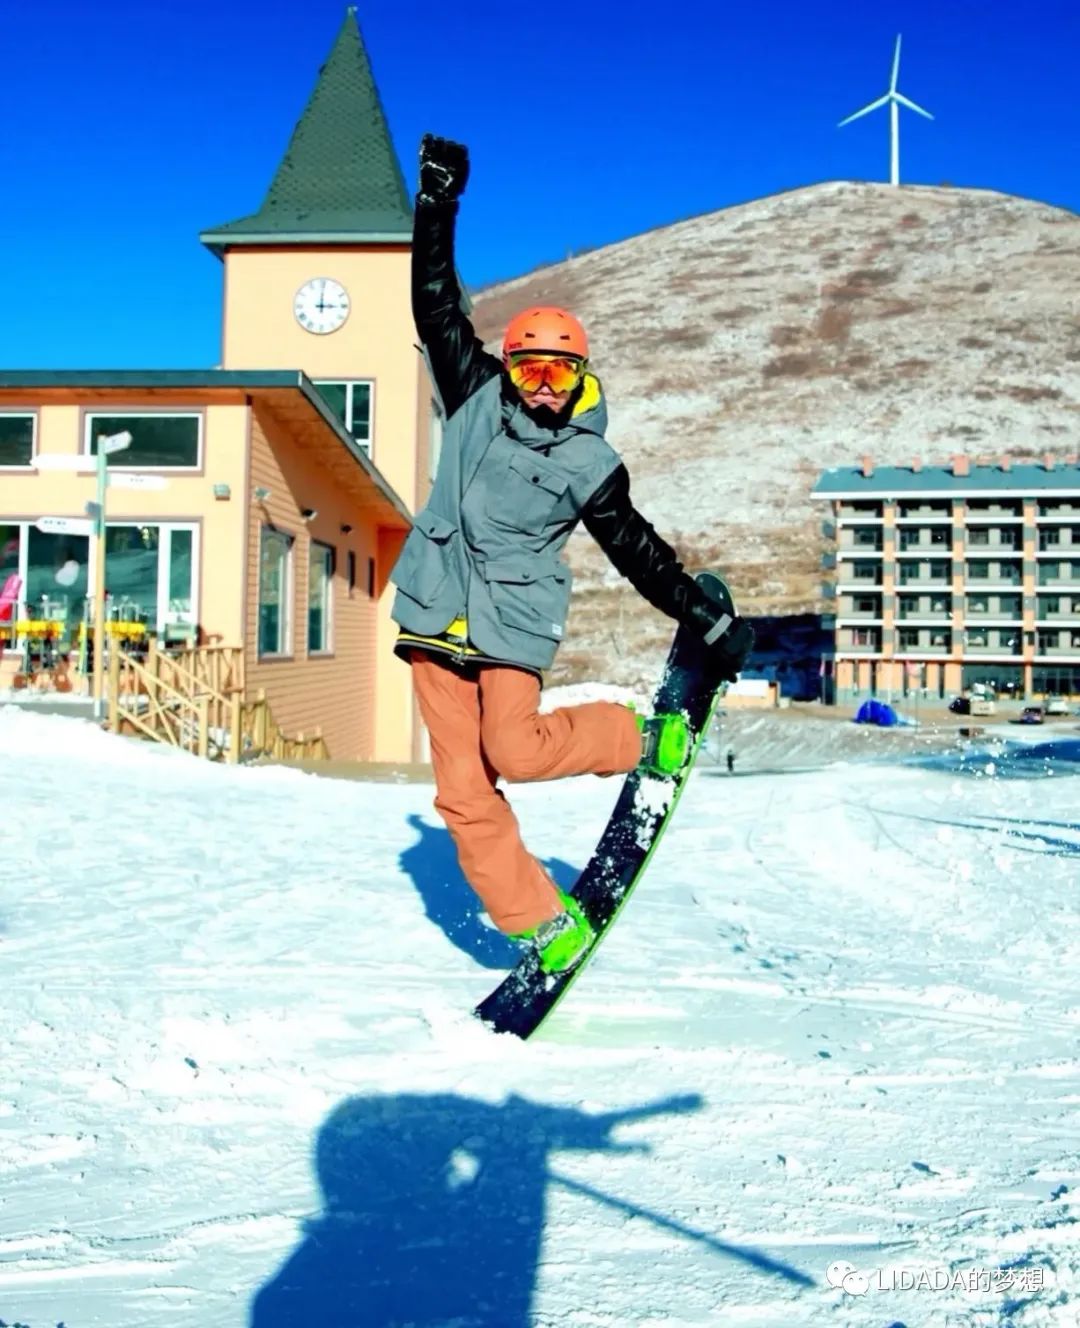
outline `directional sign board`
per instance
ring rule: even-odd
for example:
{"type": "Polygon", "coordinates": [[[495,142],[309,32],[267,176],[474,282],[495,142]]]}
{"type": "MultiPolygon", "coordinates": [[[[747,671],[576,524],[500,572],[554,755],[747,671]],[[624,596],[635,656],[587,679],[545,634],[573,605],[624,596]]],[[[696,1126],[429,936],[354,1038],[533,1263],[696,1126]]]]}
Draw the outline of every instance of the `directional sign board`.
{"type": "Polygon", "coordinates": [[[132,440],[132,435],[127,430],[119,434],[99,439],[99,448],[106,456],[128,448],[132,440]]]}
{"type": "Polygon", "coordinates": [[[36,529],[43,533],[89,536],[94,533],[94,522],[84,518],[44,517],[35,522],[36,529]]]}
{"type": "Polygon", "coordinates": [[[108,487],[115,488],[146,490],[161,490],[167,488],[168,480],[162,475],[116,472],[110,471],[107,479],[108,487]]]}
{"type": "Polygon", "coordinates": [[[33,458],[32,464],[35,468],[47,470],[78,470],[90,474],[94,472],[96,465],[94,458],[74,453],[55,453],[51,454],[40,454],[33,458]]]}

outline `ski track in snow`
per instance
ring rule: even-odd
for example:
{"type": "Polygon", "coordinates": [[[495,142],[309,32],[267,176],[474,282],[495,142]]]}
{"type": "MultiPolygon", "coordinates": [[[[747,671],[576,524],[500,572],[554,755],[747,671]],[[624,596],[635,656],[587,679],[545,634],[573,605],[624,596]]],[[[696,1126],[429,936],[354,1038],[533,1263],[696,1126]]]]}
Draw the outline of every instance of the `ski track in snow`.
{"type": "MultiPolygon", "coordinates": [[[[491,1036],[468,1013],[501,976],[499,938],[472,917],[427,786],[337,782],[275,768],[231,770],[100,733],[87,723],[0,708],[0,787],[5,869],[0,887],[0,1320],[36,1328],[279,1328],[295,1323],[575,1328],[710,1324],[764,1326],[1007,1325],[1048,1328],[1079,1324],[1080,930],[1076,906],[1080,841],[1073,762],[1037,780],[923,765],[844,764],[811,774],[693,777],[644,882],[572,995],[533,1043],[491,1036]],[[1042,1270],[1042,1290],[894,1289],[895,1278],[1005,1267],[1017,1280],[1042,1270]],[[844,1259],[872,1279],[864,1295],[829,1286],[825,1269],[844,1259]]],[[[617,781],[586,779],[509,790],[529,843],[559,873],[583,865],[617,793],[617,781]]]]}

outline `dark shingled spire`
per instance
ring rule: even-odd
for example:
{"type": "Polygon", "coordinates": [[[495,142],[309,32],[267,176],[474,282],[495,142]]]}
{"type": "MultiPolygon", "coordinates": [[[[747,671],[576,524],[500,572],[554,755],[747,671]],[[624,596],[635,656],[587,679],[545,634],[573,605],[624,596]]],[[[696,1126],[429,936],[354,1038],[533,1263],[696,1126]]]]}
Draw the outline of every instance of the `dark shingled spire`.
{"type": "Polygon", "coordinates": [[[202,232],[199,239],[220,257],[232,245],[409,242],[412,231],[412,209],[353,7],[349,7],[340,31],[258,213],[202,232]]]}

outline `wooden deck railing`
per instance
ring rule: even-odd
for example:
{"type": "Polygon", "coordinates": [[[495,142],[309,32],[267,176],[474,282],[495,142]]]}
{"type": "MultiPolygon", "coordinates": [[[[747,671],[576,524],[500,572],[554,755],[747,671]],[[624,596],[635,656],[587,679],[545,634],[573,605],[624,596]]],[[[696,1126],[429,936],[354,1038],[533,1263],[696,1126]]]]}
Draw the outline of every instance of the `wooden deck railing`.
{"type": "Polygon", "coordinates": [[[109,660],[108,725],[115,732],[137,735],[187,750],[201,757],[231,763],[251,760],[292,758],[325,759],[330,755],[318,727],[311,735],[286,736],[276,724],[264,689],[251,701],[244,699],[244,663],[242,647],[200,646],[170,653],[160,652],[153,641],[143,661],[116,647],[111,651],[109,660]]]}

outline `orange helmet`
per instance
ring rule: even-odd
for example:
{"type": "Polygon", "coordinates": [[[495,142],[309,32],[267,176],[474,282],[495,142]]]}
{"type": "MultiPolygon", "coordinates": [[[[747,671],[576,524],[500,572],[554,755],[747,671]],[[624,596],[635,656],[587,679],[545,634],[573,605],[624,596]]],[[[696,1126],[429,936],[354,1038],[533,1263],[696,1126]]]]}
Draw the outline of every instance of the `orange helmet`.
{"type": "Polygon", "coordinates": [[[588,359],[589,351],[586,333],[579,321],[569,312],[561,308],[544,306],[528,308],[514,316],[507,327],[503,343],[503,360],[511,354],[526,351],[569,354],[584,359],[588,359]]]}

